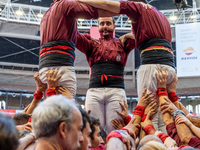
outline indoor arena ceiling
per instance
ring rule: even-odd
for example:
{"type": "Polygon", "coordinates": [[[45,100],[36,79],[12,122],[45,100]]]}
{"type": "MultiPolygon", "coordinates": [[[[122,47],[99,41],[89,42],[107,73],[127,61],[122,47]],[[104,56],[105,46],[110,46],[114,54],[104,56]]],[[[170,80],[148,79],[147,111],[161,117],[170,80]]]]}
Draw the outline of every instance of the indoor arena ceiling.
{"type": "MultiPolygon", "coordinates": [[[[176,9],[176,8],[173,4],[173,0],[148,0],[149,3],[154,6],[158,8],[156,9],[163,10],[172,9],[176,9]]],[[[50,5],[53,1],[54,0],[10,0],[14,3],[18,3],[27,4],[40,6],[49,7],[50,5]]],[[[188,1],[188,5],[191,9],[192,5],[192,0],[187,0],[188,1]]],[[[118,0],[113,0],[116,1],[120,1],[118,0]]],[[[195,0],[198,1],[200,0],[195,0]]]]}

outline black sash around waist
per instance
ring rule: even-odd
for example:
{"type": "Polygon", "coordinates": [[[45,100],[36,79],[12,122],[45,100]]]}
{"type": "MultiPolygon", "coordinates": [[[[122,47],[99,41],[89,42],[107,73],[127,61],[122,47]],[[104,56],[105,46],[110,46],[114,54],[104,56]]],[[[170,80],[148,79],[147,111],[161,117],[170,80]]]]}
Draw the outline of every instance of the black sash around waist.
{"type": "Polygon", "coordinates": [[[122,64],[110,61],[99,61],[94,63],[91,68],[91,75],[90,79],[89,88],[99,88],[103,87],[118,88],[123,88],[124,90],[124,67],[122,64]]]}
{"type": "Polygon", "coordinates": [[[39,70],[45,67],[58,66],[74,66],[75,54],[74,49],[75,51],[75,46],[73,42],[69,41],[61,40],[57,41],[54,41],[46,43],[41,47],[39,61],[39,70]]]}
{"type": "MultiPolygon", "coordinates": [[[[159,50],[160,49],[154,50],[154,49],[152,50],[144,51],[141,55],[141,63],[142,65],[149,64],[161,64],[168,65],[174,68],[175,68],[174,55],[173,55],[169,52],[161,49],[159,50]]],[[[148,48],[148,47],[157,46],[162,46],[172,50],[172,46],[170,42],[164,39],[155,38],[143,42],[139,44],[138,48],[139,48],[140,53],[144,50],[148,48]]]]}

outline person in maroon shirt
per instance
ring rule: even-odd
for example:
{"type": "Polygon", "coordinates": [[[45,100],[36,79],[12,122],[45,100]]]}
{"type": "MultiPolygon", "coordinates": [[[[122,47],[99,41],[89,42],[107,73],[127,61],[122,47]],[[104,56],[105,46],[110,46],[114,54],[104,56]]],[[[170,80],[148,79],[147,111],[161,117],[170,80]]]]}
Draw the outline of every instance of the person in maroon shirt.
{"type": "MultiPolygon", "coordinates": [[[[147,88],[147,92],[150,91],[157,91],[157,81],[155,75],[158,69],[163,68],[164,70],[168,70],[169,76],[168,80],[168,84],[171,83],[174,77],[175,69],[174,56],[172,50],[171,40],[172,38],[170,25],[168,19],[160,12],[154,7],[150,9],[145,9],[144,7],[147,0],[135,0],[136,2],[131,1],[125,2],[126,1],[114,2],[104,0],[100,1],[82,0],[77,1],[83,2],[97,8],[108,10],[115,13],[128,15],[132,22],[132,31],[135,36],[135,45],[137,49],[139,49],[141,56],[141,65],[137,73],[137,87],[139,100],[145,87],[147,88]]],[[[152,121],[156,130],[160,130],[166,134],[165,126],[164,126],[160,112],[154,116],[152,121]]]]}
{"type": "Polygon", "coordinates": [[[123,47],[120,40],[116,38],[113,38],[113,34],[115,26],[113,18],[109,17],[105,17],[103,18],[99,18],[98,21],[99,25],[98,26],[100,34],[100,38],[98,40],[100,44],[94,41],[88,39],[84,36],[82,34],[78,34],[77,39],[76,47],[82,52],[86,55],[88,63],[91,68],[91,75],[89,84],[89,88],[87,92],[86,99],[86,110],[91,110],[90,116],[94,117],[99,118],[102,127],[105,128],[105,126],[108,133],[109,133],[114,129],[112,125],[112,118],[121,118],[116,111],[121,109],[119,102],[123,103],[123,100],[126,99],[126,96],[124,88],[124,68],[126,64],[127,59],[130,52],[135,46],[134,37],[131,33],[124,38],[133,38],[126,41],[123,47]]]}
{"type": "MultiPolygon", "coordinates": [[[[74,53],[76,40],[77,32],[77,26],[76,19],[81,18],[88,18],[86,19],[98,18],[98,16],[103,16],[106,12],[80,3],[75,0],[55,0],[54,2],[47,11],[44,15],[41,21],[40,27],[41,37],[41,47],[39,59],[39,68],[40,80],[44,83],[46,83],[46,74],[48,70],[57,70],[55,74],[59,75],[62,74],[62,76],[58,82],[58,86],[65,86],[69,90],[72,97],[74,98],[76,93],[76,79],[74,67],[75,51],[74,53]]],[[[51,74],[54,72],[52,71],[49,73],[51,74]]],[[[113,13],[108,13],[111,14],[113,13]]]]}

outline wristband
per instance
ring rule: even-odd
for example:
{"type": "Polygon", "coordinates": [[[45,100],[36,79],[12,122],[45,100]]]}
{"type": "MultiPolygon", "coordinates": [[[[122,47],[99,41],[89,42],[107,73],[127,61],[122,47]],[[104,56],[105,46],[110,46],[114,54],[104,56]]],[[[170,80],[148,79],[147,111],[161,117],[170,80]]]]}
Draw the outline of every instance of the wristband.
{"type": "MultiPolygon", "coordinates": [[[[147,116],[147,114],[144,114],[141,119],[142,122],[144,122],[147,116]]],[[[151,117],[148,119],[152,120],[152,117],[151,117]]]]}
{"type": "Polygon", "coordinates": [[[49,89],[47,89],[46,94],[47,97],[49,97],[53,95],[56,95],[56,90],[51,88],[49,89]]]}
{"type": "Polygon", "coordinates": [[[42,99],[43,95],[43,93],[37,90],[36,91],[33,96],[34,96],[35,99],[40,100],[42,99]]]}
{"type": "Polygon", "coordinates": [[[129,135],[129,130],[125,128],[121,128],[120,130],[128,131],[127,132],[129,135]]]}
{"type": "Polygon", "coordinates": [[[31,122],[32,120],[32,115],[31,118],[28,119],[28,122],[31,122]]]}
{"type": "Polygon", "coordinates": [[[134,110],[135,111],[130,111],[135,115],[137,115],[141,117],[141,119],[144,113],[145,109],[143,106],[141,106],[137,105],[134,110]]]}
{"type": "Polygon", "coordinates": [[[127,125],[131,120],[131,116],[130,115],[124,118],[125,125],[126,124],[127,125]]]}
{"type": "Polygon", "coordinates": [[[164,142],[166,139],[167,137],[168,139],[169,135],[162,133],[160,133],[156,136],[160,138],[163,143],[164,143],[164,142]]]}
{"type": "Polygon", "coordinates": [[[168,93],[168,96],[171,101],[174,102],[178,101],[178,97],[179,98],[176,94],[175,92],[170,92],[172,93],[168,93]]]}
{"type": "Polygon", "coordinates": [[[175,121],[176,116],[180,115],[184,115],[185,117],[185,113],[181,110],[177,109],[178,110],[173,111],[172,116],[175,121]]]}
{"type": "Polygon", "coordinates": [[[121,134],[115,131],[111,131],[113,132],[109,133],[106,139],[107,143],[109,139],[113,137],[119,138],[122,142],[124,142],[123,138],[121,134]]]}
{"type": "Polygon", "coordinates": [[[157,91],[154,92],[158,95],[158,97],[164,96],[168,96],[167,93],[167,92],[166,88],[160,87],[159,87],[157,91]]]}
{"type": "Polygon", "coordinates": [[[154,129],[153,125],[147,125],[144,129],[144,130],[147,136],[150,132],[151,131],[153,131],[154,130],[155,132],[155,127],[154,129]]]}

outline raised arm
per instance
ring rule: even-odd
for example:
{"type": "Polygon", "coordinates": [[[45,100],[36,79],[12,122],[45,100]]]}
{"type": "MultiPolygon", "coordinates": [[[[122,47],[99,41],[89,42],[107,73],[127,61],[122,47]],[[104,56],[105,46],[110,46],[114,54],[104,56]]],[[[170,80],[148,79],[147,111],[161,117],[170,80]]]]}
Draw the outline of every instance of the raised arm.
{"type": "Polygon", "coordinates": [[[32,113],[35,108],[42,98],[44,92],[47,87],[47,85],[42,83],[40,79],[39,78],[39,73],[37,72],[34,76],[34,78],[36,82],[37,90],[34,95],[34,97],[32,101],[27,107],[24,112],[30,115],[32,115],[32,113]]]}
{"type": "MultiPolygon", "coordinates": [[[[159,72],[155,74],[158,81],[158,93],[159,101],[161,108],[161,110],[163,118],[163,122],[164,122],[166,126],[174,122],[174,120],[171,114],[173,112],[177,111],[178,109],[168,98],[166,89],[166,85],[168,77],[168,73],[167,70],[163,71],[162,69],[157,71],[159,72]],[[165,107],[168,109],[168,111],[164,111],[165,109],[165,107]],[[166,106],[168,105],[168,107],[167,108],[166,106]]],[[[182,143],[183,144],[187,144],[189,143],[191,138],[194,136],[190,130],[184,123],[176,125],[177,133],[182,143]]],[[[176,141],[178,145],[179,142],[176,141]]],[[[175,118],[177,117],[175,116],[174,116],[175,118]]]]}
{"type": "Polygon", "coordinates": [[[120,12],[120,4],[119,2],[115,2],[103,0],[77,0],[77,1],[87,4],[96,8],[101,9],[107,10],[117,14],[120,12]]]}

